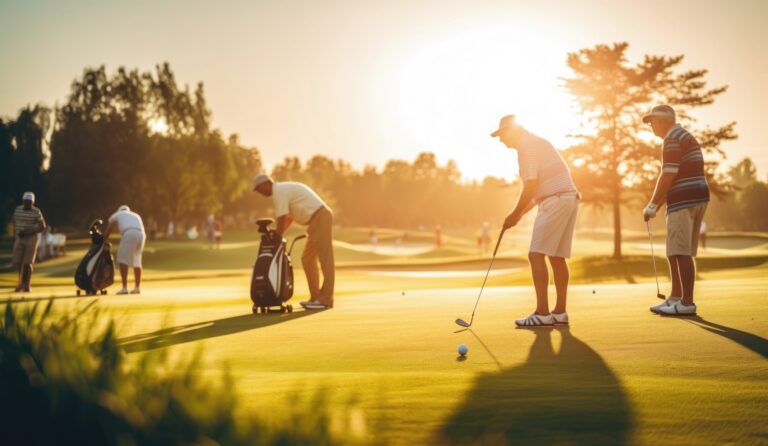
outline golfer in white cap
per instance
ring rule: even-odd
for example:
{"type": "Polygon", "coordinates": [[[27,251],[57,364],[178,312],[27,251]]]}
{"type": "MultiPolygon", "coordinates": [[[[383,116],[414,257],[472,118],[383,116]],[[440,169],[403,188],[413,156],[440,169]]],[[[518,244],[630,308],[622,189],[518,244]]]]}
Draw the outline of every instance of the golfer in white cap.
{"type": "Polygon", "coordinates": [[[277,221],[276,234],[281,237],[293,221],[308,226],[308,236],[302,256],[302,263],[307,279],[311,300],[299,303],[306,309],[317,310],[332,308],[334,303],[335,261],[334,261],[332,228],[333,224],[333,215],[330,209],[314,191],[305,184],[296,182],[275,182],[269,176],[261,174],[253,179],[253,190],[266,197],[272,197],[277,221]],[[320,274],[318,268],[318,260],[323,274],[323,282],[320,286],[320,274]]]}
{"type": "Polygon", "coordinates": [[[128,294],[127,284],[128,268],[132,267],[134,272],[135,288],[129,293],[134,294],[140,294],[140,288],[142,268],[142,254],[146,238],[144,227],[141,217],[136,213],[131,211],[127,205],[122,205],[109,219],[109,223],[104,235],[104,242],[107,243],[110,233],[115,229],[121,233],[121,239],[117,254],[117,261],[119,265],[122,282],[122,289],[115,294],[128,294]]]}
{"type": "Polygon", "coordinates": [[[549,142],[527,131],[515,121],[514,114],[501,118],[499,128],[490,135],[497,138],[508,147],[516,149],[518,153],[519,176],[523,182],[523,188],[515,208],[505,219],[504,229],[513,228],[534,205],[539,205],[529,250],[529,257],[537,300],[536,310],[527,318],[515,320],[517,326],[525,327],[550,326],[554,324],[569,324],[568,315],[566,311],[566,302],[569,273],[566,261],[571,255],[571,247],[580,198],[564,160],[549,142]],[[555,308],[550,312],[548,301],[549,272],[546,263],[548,257],[552,267],[557,296],[555,308]]]}
{"type": "Polygon", "coordinates": [[[35,200],[35,194],[32,192],[25,192],[22,197],[23,204],[16,207],[12,216],[15,237],[13,246],[12,261],[13,265],[17,267],[19,274],[19,280],[15,292],[30,292],[31,288],[30,283],[37,250],[38,241],[37,234],[45,230],[46,224],[40,209],[34,206],[35,200]]]}

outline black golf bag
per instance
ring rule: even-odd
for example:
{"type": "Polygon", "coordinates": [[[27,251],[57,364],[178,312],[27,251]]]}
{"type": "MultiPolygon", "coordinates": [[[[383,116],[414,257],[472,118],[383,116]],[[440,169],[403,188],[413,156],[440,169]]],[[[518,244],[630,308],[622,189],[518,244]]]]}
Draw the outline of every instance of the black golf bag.
{"type": "Polygon", "coordinates": [[[296,241],[305,237],[305,234],[295,238],[291,244],[290,249],[286,249],[286,240],[277,236],[276,232],[268,227],[273,223],[273,219],[259,219],[257,223],[261,237],[260,244],[252,275],[251,286],[251,299],[253,303],[252,313],[268,313],[271,307],[280,307],[280,312],[292,312],[292,304],[284,305],[294,294],[294,279],[292,263],[290,253],[296,241]]]}
{"type": "Polygon", "coordinates": [[[75,284],[78,286],[77,295],[81,295],[81,290],[84,290],[87,295],[91,295],[99,293],[103,294],[107,293],[106,288],[113,284],[114,280],[114,260],[109,245],[103,243],[104,239],[101,229],[103,224],[102,220],[98,219],[93,222],[90,227],[89,232],[91,239],[91,246],[76,270],[75,275],[75,284]]]}

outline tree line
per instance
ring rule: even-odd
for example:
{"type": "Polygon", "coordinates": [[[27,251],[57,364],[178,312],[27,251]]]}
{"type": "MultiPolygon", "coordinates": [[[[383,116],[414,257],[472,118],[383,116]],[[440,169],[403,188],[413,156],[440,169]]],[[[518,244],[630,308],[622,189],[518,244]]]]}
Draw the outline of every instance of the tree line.
{"type": "Polygon", "coordinates": [[[202,83],[193,90],[179,86],[170,67],[165,64],[157,66],[155,72],[142,72],[120,68],[111,76],[103,67],[85,70],[81,78],[74,81],[65,105],[52,109],[43,106],[25,107],[15,120],[0,120],[0,159],[3,167],[0,217],[5,225],[23,190],[34,190],[50,224],[69,228],[82,227],[95,218],[108,216],[122,203],[128,204],[147,217],[160,221],[183,221],[231,209],[248,190],[248,178],[262,168],[259,152],[254,148],[241,145],[236,135],[226,136],[210,126],[211,113],[206,103],[202,83]]]}
{"type": "MultiPolygon", "coordinates": [[[[162,229],[170,221],[179,229],[198,224],[210,213],[227,216],[230,224],[243,225],[270,212],[271,202],[249,191],[252,177],[263,170],[259,149],[241,145],[236,134],[226,136],[211,127],[211,112],[206,104],[203,85],[199,83],[194,90],[179,86],[169,65],[164,63],[150,73],[120,68],[111,75],[102,67],[85,70],[81,78],[74,81],[65,105],[52,109],[43,106],[25,107],[14,120],[0,120],[0,153],[3,169],[1,222],[6,226],[23,190],[34,190],[50,224],[77,231],[95,218],[105,218],[124,202],[162,229]]],[[[464,183],[453,160],[441,167],[432,153],[422,153],[412,162],[392,159],[381,170],[369,165],[358,171],[345,162],[318,155],[305,162],[290,156],[271,170],[275,179],[301,181],[313,186],[333,209],[341,224],[410,227],[425,225],[474,225],[498,215],[490,211],[500,202],[514,199],[514,185],[501,179],[487,178],[480,182],[464,183]]]]}

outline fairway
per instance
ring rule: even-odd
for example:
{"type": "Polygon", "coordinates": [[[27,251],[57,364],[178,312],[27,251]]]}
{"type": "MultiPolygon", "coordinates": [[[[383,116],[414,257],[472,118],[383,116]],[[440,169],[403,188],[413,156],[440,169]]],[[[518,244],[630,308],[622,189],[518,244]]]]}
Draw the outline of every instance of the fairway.
{"type": "MultiPolygon", "coordinates": [[[[202,256],[222,256],[235,265],[240,248],[246,258],[255,249],[252,244],[211,253],[194,244],[177,244],[167,248],[160,242],[148,257],[149,271],[142,296],[73,297],[74,288],[63,272],[74,258],[41,269],[40,284],[25,302],[56,300],[56,311],[65,312],[94,300],[118,321],[119,337],[131,359],[162,348],[178,359],[203,351],[203,374],[215,380],[226,367],[233,375],[246,412],[288,418],[293,400],[309,401],[319,393],[327,397],[329,405],[350,417],[353,434],[395,444],[764,444],[768,439],[764,420],[768,413],[768,323],[768,296],[763,245],[752,243],[737,248],[762,260],[754,266],[704,271],[697,285],[698,317],[678,319],[651,315],[647,307],[657,303],[647,257],[637,263],[645,265],[633,285],[614,279],[593,284],[580,272],[570,293],[571,328],[516,330],[512,319],[529,314],[533,304],[533,289],[525,284],[524,262],[511,251],[490,279],[472,330],[462,330],[452,322],[457,317],[469,317],[486,264],[483,256],[443,260],[441,256],[410,263],[390,256],[359,258],[360,251],[337,249],[342,267],[337,277],[336,307],[330,311],[251,315],[248,269],[172,270],[164,248],[202,256]],[[470,346],[466,359],[459,358],[455,349],[460,342],[470,346]]],[[[297,270],[299,290],[293,304],[306,297],[303,273],[297,270]]],[[[6,292],[14,305],[27,305],[6,292]]],[[[728,260],[716,251],[706,256],[728,260]]],[[[13,278],[7,273],[2,276],[5,284],[13,278]]]]}

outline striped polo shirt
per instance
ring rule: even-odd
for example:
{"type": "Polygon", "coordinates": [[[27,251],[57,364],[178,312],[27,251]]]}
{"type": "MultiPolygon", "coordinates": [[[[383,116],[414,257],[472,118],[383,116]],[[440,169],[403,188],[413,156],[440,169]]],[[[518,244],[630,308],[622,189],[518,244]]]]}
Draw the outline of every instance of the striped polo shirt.
{"type": "Polygon", "coordinates": [[[562,193],[573,192],[577,190],[573,182],[569,169],[557,150],[546,140],[526,131],[520,138],[517,144],[519,171],[520,178],[524,181],[537,179],[539,183],[534,201],[538,202],[550,196],[562,193]]]}
{"type": "Polygon", "coordinates": [[[23,205],[20,205],[15,208],[12,219],[14,226],[14,233],[17,234],[22,230],[33,229],[37,228],[38,225],[44,222],[43,216],[39,208],[32,206],[28,209],[25,209],[23,205]]]}
{"type": "Polygon", "coordinates": [[[704,161],[700,146],[694,136],[677,123],[667,134],[663,140],[662,167],[662,172],[676,174],[675,178],[666,195],[667,213],[692,207],[709,202],[710,198],[709,190],[704,171],[704,161]]]}

